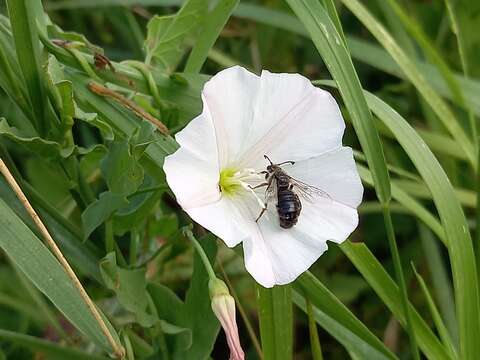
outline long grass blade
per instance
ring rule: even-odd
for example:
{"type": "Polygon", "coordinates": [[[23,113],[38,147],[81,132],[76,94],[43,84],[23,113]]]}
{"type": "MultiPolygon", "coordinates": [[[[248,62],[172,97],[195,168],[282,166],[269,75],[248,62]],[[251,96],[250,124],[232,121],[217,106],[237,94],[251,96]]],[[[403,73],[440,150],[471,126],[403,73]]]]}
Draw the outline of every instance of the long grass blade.
{"type": "Polygon", "coordinates": [[[198,73],[208,56],[210,50],[214,44],[228,20],[231,14],[240,1],[238,0],[225,0],[219,2],[212,12],[208,15],[209,19],[192,49],[184,69],[185,73],[198,73]]]}
{"type": "Polygon", "coordinates": [[[475,149],[471,141],[462,128],[450,108],[428,83],[415,64],[399,46],[393,38],[383,26],[377,21],[363,5],[356,0],[341,0],[364,25],[389,53],[395,60],[407,77],[417,89],[443,124],[462,147],[470,162],[475,169],[477,165],[475,149]]]}
{"type": "Polygon", "coordinates": [[[305,312],[307,312],[306,302],[305,297],[311,302],[314,308],[313,310],[316,321],[321,326],[341,343],[347,349],[361,355],[365,358],[368,357],[374,359],[396,359],[395,355],[343,304],[311,273],[307,271],[294,282],[294,302],[298,306],[305,312]]]}
{"type": "Polygon", "coordinates": [[[293,321],[292,298],[292,290],[290,285],[280,286],[276,286],[270,289],[266,289],[257,284],[257,297],[261,339],[263,354],[265,360],[288,360],[292,358],[293,354],[293,321]]]}
{"type": "Polygon", "coordinates": [[[48,129],[45,117],[47,105],[47,97],[42,78],[40,44],[38,40],[37,27],[37,17],[40,15],[35,13],[40,0],[8,0],[7,3],[12,32],[18,60],[23,77],[27,86],[30,104],[35,110],[35,115],[31,120],[40,135],[45,135],[48,129]]]}

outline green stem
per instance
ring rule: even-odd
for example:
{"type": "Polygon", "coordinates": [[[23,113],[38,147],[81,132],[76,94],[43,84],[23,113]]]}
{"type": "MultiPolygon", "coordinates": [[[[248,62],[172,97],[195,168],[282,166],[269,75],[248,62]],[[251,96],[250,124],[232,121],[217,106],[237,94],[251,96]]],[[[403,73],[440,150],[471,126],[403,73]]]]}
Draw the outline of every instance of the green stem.
{"type": "Polygon", "coordinates": [[[412,355],[415,360],[419,360],[420,358],[417,342],[413,328],[411,314],[409,306],[407,290],[398,249],[395,237],[394,229],[388,202],[383,204],[382,210],[389,244],[389,245],[393,260],[396,278],[399,286],[401,302],[405,317],[406,327],[410,340],[410,344],[412,355]]]}
{"type": "Polygon", "coordinates": [[[126,358],[129,360],[135,360],[134,354],[131,342],[127,333],[124,332],[122,337],[126,351],[126,358]]]}
{"type": "Polygon", "coordinates": [[[204,250],[200,244],[196,239],[190,229],[184,229],[184,234],[191,240],[201,259],[209,276],[210,280],[214,280],[217,278],[214,271],[212,266],[204,250]]]}
{"type": "Polygon", "coordinates": [[[307,310],[309,330],[310,339],[312,355],[313,360],[323,360],[323,357],[317,328],[312,305],[309,299],[305,296],[307,310]]]}
{"type": "Polygon", "coordinates": [[[113,228],[113,224],[111,219],[110,219],[105,222],[105,249],[107,254],[111,252],[115,251],[115,246],[113,228]]]}

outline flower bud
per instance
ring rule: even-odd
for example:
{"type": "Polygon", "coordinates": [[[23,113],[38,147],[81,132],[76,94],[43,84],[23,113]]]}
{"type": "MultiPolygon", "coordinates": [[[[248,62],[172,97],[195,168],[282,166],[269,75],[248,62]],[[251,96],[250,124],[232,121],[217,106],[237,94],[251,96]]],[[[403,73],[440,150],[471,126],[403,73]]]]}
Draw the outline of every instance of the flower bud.
{"type": "Polygon", "coordinates": [[[244,360],[244,353],[240,343],[235,313],[235,302],[233,297],[229,293],[228,288],[222,280],[217,278],[209,281],[209,289],[211,300],[211,306],[214,313],[220,322],[225,333],[230,351],[230,360],[244,360]]]}

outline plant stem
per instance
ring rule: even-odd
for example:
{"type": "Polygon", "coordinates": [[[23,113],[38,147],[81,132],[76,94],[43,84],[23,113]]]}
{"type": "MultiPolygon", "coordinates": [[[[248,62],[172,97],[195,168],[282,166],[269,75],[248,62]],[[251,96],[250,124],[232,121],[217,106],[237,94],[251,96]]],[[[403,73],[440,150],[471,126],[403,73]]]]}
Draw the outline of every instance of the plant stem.
{"type": "Polygon", "coordinates": [[[312,356],[313,360],[323,360],[323,357],[321,349],[317,327],[314,316],[312,304],[309,299],[305,296],[308,319],[309,333],[311,346],[312,356]]]}
{"type": "Polygon", "coordinates": [[[407,290],[396,240],[390,211],[388,203],[382,203],[382,211],[384,219],[390,250],[393,260],[396,278],[399,286],[401,302],[405,316],[406,329],[410,339],[410,345],[413,359],[420,360],[419,352],[412,323],[411,314],[409,306],[407,290]]]}
{"type": "Polygon", "coordinates": [[[214,271],[212,266],[203,248],[196,239],[193,234],[191,230],[187,228],[187,229],[184,230],[185,235],[191,240],[201,259],[209,276],[210,280],[214,280],[217,278],[214,271]]]}

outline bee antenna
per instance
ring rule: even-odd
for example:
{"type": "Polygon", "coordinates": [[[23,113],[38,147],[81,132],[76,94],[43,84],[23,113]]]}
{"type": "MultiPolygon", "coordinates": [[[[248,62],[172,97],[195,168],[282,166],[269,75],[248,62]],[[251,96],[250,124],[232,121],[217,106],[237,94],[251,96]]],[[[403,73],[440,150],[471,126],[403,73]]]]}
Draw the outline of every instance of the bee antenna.
{"type": "Polygon", "coordinates": [[[273,163],[267,155],[264,155],[264,158],[269,161],[272,166],[273,164],[273,163]]]}

